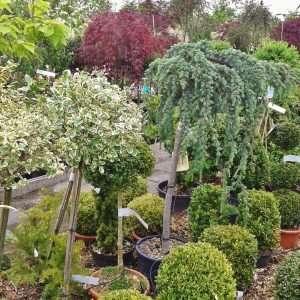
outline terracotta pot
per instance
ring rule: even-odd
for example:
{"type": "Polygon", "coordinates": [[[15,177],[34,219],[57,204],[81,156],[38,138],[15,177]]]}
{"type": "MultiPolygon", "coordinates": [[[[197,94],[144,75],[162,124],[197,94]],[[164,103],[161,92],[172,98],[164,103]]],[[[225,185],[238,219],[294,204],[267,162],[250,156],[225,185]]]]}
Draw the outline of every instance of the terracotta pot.
{"type": "MultiPolygon", "coordinates": [[[[126,267],[126,270],[130,272],[130,273],[139,277],[142,278],[143,281],[145,281],[147,287],[144,293],[144,295],[150,295],[150,284],[148,280],[144,275],[137,271],[132,269],[127,269],[126,267]]],[[[93,288],[89,288],[88,291],[88,292],[92,298],[92,299],[97,300],[101,300],[101,295],[98,294],[93,288]]],[[[99,271],[97,271],[92,274],[93,277],[97,277],[99,271]]]]}
{"type": "Polygon", "coordinates": [[[282,248],[287,249],[294,249],[298,247],[299,236],[300,234],[300,229],[296,230],[280,230],[280,244],[282,248]]]}
{"type": "Polygon", "coordinates": [[[133,238],[137,241],[141,240],[143,238],[138,235],[137,234],[133,229],[131,233],[131,234],[133,238]]]}
{"type": "Polygon", "coordinates": [[[91,241],[96,239],[96,235],[83,235],[76,232],[75,233],[75,240],[82,240],[85,244],[85,246],[88,246],[91,241]]]}

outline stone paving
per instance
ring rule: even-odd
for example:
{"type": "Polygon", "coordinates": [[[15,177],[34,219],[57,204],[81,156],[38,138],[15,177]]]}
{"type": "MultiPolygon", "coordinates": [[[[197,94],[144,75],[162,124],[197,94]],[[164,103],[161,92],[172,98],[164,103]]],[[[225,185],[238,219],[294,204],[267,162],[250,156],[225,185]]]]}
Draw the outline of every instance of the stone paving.
{"type": "MultiPolygon", "coordinates": [[[[168,153],[160,148],[160,146],[158,143],[150,146],[156,158],[156,164],[152,175],[148,179],[148,192],[153,193],[157,193],[157,186],[159,182],[167,179],[170,163],[170,157],[168,153]]],[[[17,211],[10,211],[9,219],[8,224],[8,230],[7,234],[10,235],[10,230],[13,230],[18,224],[22,222],[22,218],[19,213],[26,213],[27,210],[32,207],[40,201],[39,190],[19,197],[13,198],[12,205],[13,207],[17,208],[17,211]]],[[[67,187],[68,181],[65,181],[48,188],[51,192],[57,192],[67,187]]],[[[91,186],[83,181],[82,190],[90,190],[91,186]]]]}

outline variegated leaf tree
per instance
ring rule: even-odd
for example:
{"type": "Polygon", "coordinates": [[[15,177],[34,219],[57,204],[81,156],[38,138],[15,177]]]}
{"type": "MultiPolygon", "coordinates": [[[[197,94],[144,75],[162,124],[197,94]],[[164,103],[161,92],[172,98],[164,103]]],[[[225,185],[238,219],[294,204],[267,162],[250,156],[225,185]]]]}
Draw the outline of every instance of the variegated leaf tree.
{"type": "MultiPolygon", "coordinates": [[[[4,188],[4,197],[3,204],[9,206],[11,202],[12,188],[23,183],[22,175],[41,169],[47,170],[48,175],[53,175],[63,170],[64,167],[56,153],[56,149],[53,140],[56,135],[54,132],[52,124],[48,117],[44,115],[44,109],[38,104],[29,104],[25,96],[13,87],[7,84],[10,77],[15,68],[14,64],[10,64],[0,68],[0,88],[1,92],[0,99],[0,187],[4,188]]],[[[3,258],[5,234],[8,220],[8,209],[3,206],[0,210],[0,266],[3,258]]]]}
{"type": "Polygon", "coordinates": [[[58,147],[62,153],[65,153],[64,159],[68,165],[75,168],[75,177],[72,198],[72,202],[66,258],[65,264],[64,293],[67,297],[70,278],[72,252],[74,237],[74,232],[76,225],[77,211],[83,168],[88,165],[90,170],[104,172],[105,162],[112,162],[132,151],[131,146],[134,142],[141,129],[141,117],[138,107],[133,103],[127,101],[125,93],[120,90],[118,86],[110,84],[103,72],[94,72],[90,74],[84,71],[73,74],[65,70],[62,77],[55,82],[52,91],[52,95],[47,100],[48,105],[53,119],[53,124],[61,127],[62,133],[57,142],[58,147]]]}
{"type": "Polygon", "coordinates": [[[228,189],[240,186],[246,169],[248,158],[252,151],[251,146],[263,111],[266,107],[265,95],[269,85],[273,86],[278,93],[293,83],[293,73],[286,64],[274,64],[258,60],[246,54],[236,50],[224,50],[219,52],[212,50],[206,41],[194,44],[178,44],[169,50],[163,59],[158,59],[151,64],[147,74],[157,85],[158,90],[161,95],[161,102],[159,108],[160,123],[159,132],[162,141],[173,140],[174,146],[172,163],[170,169],[164,216],[163,237],[163,253],[169,252],[170,218],[171,201],[174,188],[177,161],[180,151],[184,153],[187,149],[192,148],[197,157],[199,168],[203,170],[208,154],[208,148],[215,148],[215,164],[220,166],[223,174],[223,184],[228,189]],[[226,116],[225,129],[224,127],[225,137],[221,138],[216,126],[221,114],[226,116]],[[178,124],[174,143],[174,119],[175,111],[179,111],[178,124]],[[227,187],[230,179],[231,187],[227,187]]]}

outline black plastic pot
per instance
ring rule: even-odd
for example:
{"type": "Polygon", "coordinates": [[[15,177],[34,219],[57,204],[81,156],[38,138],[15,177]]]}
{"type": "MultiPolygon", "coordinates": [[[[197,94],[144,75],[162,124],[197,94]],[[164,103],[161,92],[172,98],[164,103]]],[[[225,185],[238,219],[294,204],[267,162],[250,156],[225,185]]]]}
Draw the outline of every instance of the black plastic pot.
{"type": "Polygon", "coordinates": [[[228,216],[228,220],[231,225],[235,225],[236,224],[236,220],[238,215],[238,213],[233,213],[228,216]]]}
{"type": "Polygon", "coordinates": [[[237,207],[239,206],[239,200],[234,196],[230,195],[228,199],[228,202],[229,204],[234,206],[237,207]]]}
{"type": "MultiPolygon", "coordinates": [[[[100,267],[113,266],[117,265],[117,255],[114,255],[100,254],[94,251],[92,246],[97,242],[94,240],[89,243],[89,250],[92,256],[95,265],[100,267]]],[[[123,254],[123,258],[124,264],[125,266],[129,266],[131,262],[133,257],[134,247],[134,243],[131,239],[127,238],[123,238],[132,244],[132,249],[128,252],[123,254]]]]}
{"type": "Polygon", "coordinates": [[[256,267],[259,268],[266,268],[268,265],[271,259],[272,255],[272,251],[259,251],[259,255],[256,263],[256,267]]]}
{"type": "Polygon", "coordinates": [[[38,171],[34,171],[29,174],[26,174],[22,177],[28,180],[31,179],[46,175],[47,172],[44,170],[36,170],[38,171]]]}
{"type": "MultiPolygon", "coordinates": [[[[155,280],[159,266],[161,262],[161,260],[150,257],[144,254],[139,248],[140,245],[149,239],[153,238],[154,237],[162,237],[159,235],[152,235],[143,238],[137,242],[135,248],[137,252],[138,258],[138,271],[145,275],[149,280],[153,288],[155,285],[155,280]]],[[[169,238],[173,239],[178,240],[184,243],[186,243],[187,242],[183,239],[178,237],[173,237],[173,236],[169,238]]]]}
{"type": "MultiPolygon", "coordinates": [[[[191,198],[191,196],[187,195],[173,195],[172,199],[171,210],[172,213],[177,212],[179,212],[187,209],[189,205],[191,198]]],[[[165,199],[166,194],[167,193],[163,190],[167,187],[168,181],[163,181],[158,184],[157,190],[160,197],[165,199]]]]}

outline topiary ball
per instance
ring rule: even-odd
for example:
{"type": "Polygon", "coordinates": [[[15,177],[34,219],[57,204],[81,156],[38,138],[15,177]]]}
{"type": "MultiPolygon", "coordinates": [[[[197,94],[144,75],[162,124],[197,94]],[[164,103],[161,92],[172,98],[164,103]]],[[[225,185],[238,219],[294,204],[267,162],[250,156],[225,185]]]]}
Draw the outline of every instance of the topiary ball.
{"type": "Polygon", "coordinates": [[[84,235],[95,235],[97,231],[99,224],[98,214],[97,209],[97,200],[99,200],[99,196],[93,191],[84,191],[80,193],[80,198],[78,207],[78,211],[76,228],[76,232],[77,232],[84,235]]]}
{"type": "Polygon", "coordinates": [[[222,199],[224,192],[222,188],[218,186],[210,184],[204,184],[194,189],[192,196],[190,204],[188,210],[188,217],[189,231],[191,236],[194,241],[198,241],[204,229],[210,227],[211,223],[213,222],[217,223],[221,222],[220,218],[221,218],[220,208],[222,199]]]}
{"type": "Polygon", "coordinates": [[[116,290],[103,295],[101,295],[101,299],[104,300],[150,300],[151,298],[147,296],[143,295],[138,292],[134,290],[130,290],[130,289],[128,290],[116,290]]]}
{"type": "Polygon", "coordinates": [[[151,194],[147,194],[140,197],[135,198],[128,204],[128,208],[130,208],[137,212],[145,221],[149,227],[147,231],[144,226],[136,219],[138,218],[132,217],[128,218],[129,225],[131,229],[136,231],[137,234],[141,235],[152,234],[156,234],[162,231],[163,220],[164,204],[164,199],[163,199],[157,195],[151,194]]]}
{"type": "Polygon", "coordinates": [[[299,227],[300,223],[300,194],[294,192],[287,189],[281,189],[273,193],[278,201],[279,205],[279,208],[281,216],[281,228],[284,229],[296,229],[299,227]]]}
{"type": "Polygon", "coordinates": [[[258,246],[256,238],[245,228],[240,227],[236,225],[233,226],[229,225],[216,225],[209,228],[205,229],[201,237],[201,241],[209,243],[224,253],[231,264],[234,272],[234,277],[237,281],[237,285],[240,290],[245,290],[252,281],[258,253],[258,246]]]}
{"type": "Polygon", "coordinates": [[[156,280],[156,286],[158,294],[158,299],[164,300],[167,299],[173,300],[182,299],[208,299],[231,300],[235,299],[236,291],[236,284],[231,266],[224,254],[209,244],[207,243],[189,243],[172,249],[168,255],[164,258],[157,275],[156,280]]]}
{"type": "Polygon", "coordinates": [[[298,251],[285,258],[278,268],[275,280],[276,300],[300,300],[300,251],[298,251]]]}
{"type": "Polygon", "coordinates": [[[275,162],[271,164],[271,184],[273,188],[278,189],[290,189],[300,184],[300,165],[292,163],[276,162],[275,162]]]}
{"type": "Polygon", "coordinates": [[[272,193],[253,189],[254,190],[247,190],[243,192],[238,195],[239,203],[239,215],[237,219],[238,224],[248,229],[256,238],[258,242],[258,246],[259,250],[264,251],[268,251],[274,249],[279,243],[280,218],[280,214],[278,206],[278,202],[272,193]]]}
{"type": "Polygon", "coordinates": [[[271,136],[271,139],[274,143],[276,145],[280,148],[285,151],[291,150],[297,147],[300,143],[300,126],[293,123],[287,122],[285,122],[278,125],[271,136]]]}

